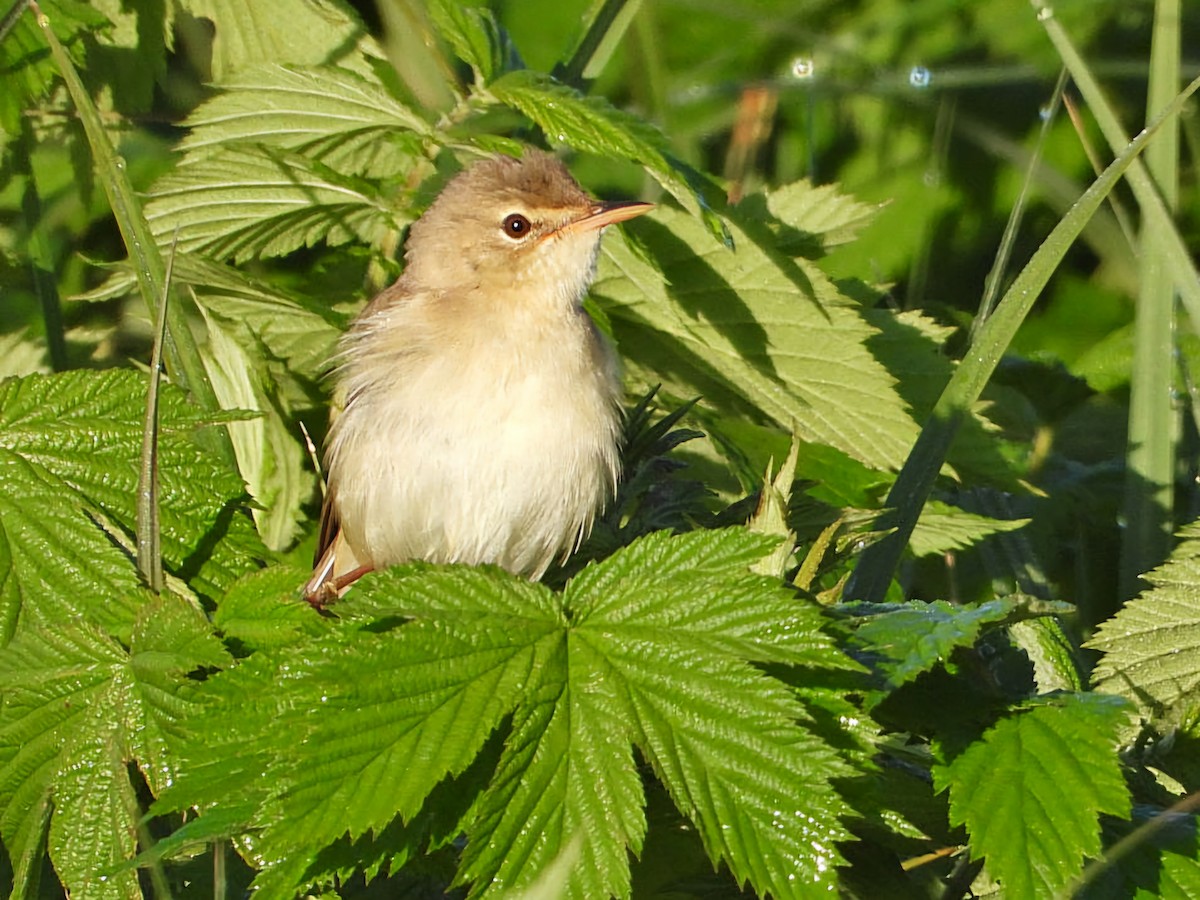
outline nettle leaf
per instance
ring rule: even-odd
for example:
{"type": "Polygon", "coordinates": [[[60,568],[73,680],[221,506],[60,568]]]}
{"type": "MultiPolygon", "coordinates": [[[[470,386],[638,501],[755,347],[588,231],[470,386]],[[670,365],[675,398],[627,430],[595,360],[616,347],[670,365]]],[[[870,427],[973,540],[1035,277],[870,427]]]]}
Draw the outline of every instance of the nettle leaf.
{"type": "Polygon", "coordinates": [[[1126,697],[1150,715],[1161,716],[1172,710],[1179,712],[1196,711],[1200,689],[1200,524],[1192,523],[1180,532],[1181,541],[1165,564],[1143,576],[1154,587],[1126,605],[1112,618],[1102,624],[1086,646],[1104,653],[1094,671],[1093,678],[1097,688],[1126,697]]]}
{"type": "MultiPolygon", "coordinates": [[[[58,621],[82,613],[120,634],[127,633],[141,585],[131,558],[102,529],[106,519],[132,534],[136,517],[137,460],[140,454],[146,387],[145,376],[128,370],[29,376],[0,383],[0,531],[0,616],[6,636],[12,634],[22,610],[42,620],[58,621]]],[[[228,526],[227,517],[243,490],[239,479],[193,442],[198,416],[179,391],[167,387],[160,394],[162,425],[159,450],[161,476],[160,519],[164,557],[170,569],[192,575],[204,561],[196,552],[203,539],[228,526]]],[[[221,547],[226,563],[236,566],[251,561],[235,547],[221,547]]]]}
{"type": "Polygon", "coordinates": [[[164,596],[141,608],[128,652],[98,628],[79,619],[25,632],[0,652],[0,683],[5,684],[5,700],[0,715],[0,834],[14,859],[26,853],[48,823],[47,848],[58,875],[72,895],[94,897],[141,897],[136,873],[120,865],[135,853],[139,806],[126,765],[137,760],[153,787],[167,783],[176,773],[171,747],[178,722],[192,710],[191,687],[185,675],[200,666],[228,664],[229,659],[200,611],[178,597],[164,596]],[[53,796],[53,812],[46,821],[42,798],[53,796]]]}
{"type": "Polygon", "coordinates": [[[963,550],[994,534],[1015,531],[1030,523],[1030,519],[1002,520],[970,512],[940,501],[932,500],[927,502],[910,539],[909,548],[916,557],[944,554],[953,550],[963,550]]]}
{"type": "Polygon", "coordinates": [[[747,405],[808,441],[830,445],[876,468],[898,468],[915,440],[917,428],[891,377],[866,346],[878,333],[816,267],[802,260],[794,261],[761,244],[734,219],[729,220],[737,249],[732,252],[711,242],[696,219],[676,210],[661,208],[628,227],[659,268],[621,239],[607,241],[593,292],[608,313],[624,359],[647,379],[682,397],[701,392],[707,405],[734,417],[747,415],[747,405]]]}
{"type": "Polygon", "coordinates": [[[278,256],[323,241],[332,246],[354,241],[375,244],[408,220],[367,183],[338,173],[303,155],[260,145],[239,145],[180,164],[155,183],[145,207],[146,219],[159,245],[171,245],[178,227],[178,253],[198,252],[217,259],[231,258],[239,262],[262,256],[278,256]]]}
{"type": "Polygon", "coordinates": [[[986,857],[989,873],[1003,884],[1007,895],[1018,897],[1053,897],[1081,873],[1085,857],[1097,858],[1101,851],[1099,815],[1130,816],[1130,800],[1118,757],[1118,732],[1128,722],[1129,708],[1123,699],[1095,693],[1057,695],[1001,721],[948,765],[934,766],[936,791],[950,791],[950,824],[967,826],[972,858],[986,857]]]}
{"type": "Polygon", "coordinates": [[[646,831],[642,785],[634,750],[649,762],[682,811],[693,820],[710,855],[759,892],[782,898],[827,894],[840,858],[833,844],[849,837],[839,819],[851,812],[831,783],[856,771],[821,736],[793,690],[749,663],[755,661],[841,671],[856,669],[820,630],[820,614],[778,583],[748,570],[774,547],[775,540],[737,530],[646,537],[581,572],[562,595],[497,570],[412,564],[365,576],[334,609],[341,619],[327,634],[282,648],[269,639],[250,660],[202,685],[210,705],[184,755],[191,761],[167,796],[174,807],[211,807],[226,820],[242,811],[264,865],[256,885],[272,894],[288,894],[347,875],[347,854],[358,848],[371,872],[387,857],[400,861],[430,833],[435,798],[441,834],[464,830],[468,838],[459,875],[475,896],[495,896],[528,887],[565,855],[573,859],[562,895],[583,898],[630,894],[629,851],[640,852],[646,831]],[[447,778],[466,778],[458,791],[440,791],[447,778]],[[258,809],[230,809],[249,795],[258,809]],[[232,754],[241,762],[231,770],[220,763],[232,754]],[[499,758],[487,757],[500,738],[499,758]]]}
{"type": "Polygon", "coordinates": [[[386,90],[381,83],[335,65],[311,67],[268,65],[242,70],[216,85],[220,92],[193,111],[184,124],[191,129],[180,145],[187,161],[237,143],[259,144],[298,152],[345,175],[360,175],[372,178],[392,178],[408,171],[424,142],[434,139],[430,125],[386,90]]]}
{"type": "Polygon", "coordinates": [[[622,157],[640,164],[685,207],[700,214],[710,236],[715,234],[724,246],[731,239],[724,224],[709,207],[703,193],[699,175],[670,156],[667,142],[662,133],[644,120],[616,108],[603,98],[584,94],[541,73],[522,69],[503,75],[487,87],[487,93],[501,103],[519,111],[540,127],[550,142],[597,155],[622,157]]]}
{"type": "Polygon", "coordinates": [[[880,667],[893,688],[912,680],[922,673],[947,662],[955,648],[973,646],[984,627],[1006,621],[1017,606],[1016,600],[1005,598],[974,605],[953,605],[941,600],[929,602],[912,601],[904,608],[872,616],[855,631],[855,642],[868,651],[881,655],[880,667]]]}

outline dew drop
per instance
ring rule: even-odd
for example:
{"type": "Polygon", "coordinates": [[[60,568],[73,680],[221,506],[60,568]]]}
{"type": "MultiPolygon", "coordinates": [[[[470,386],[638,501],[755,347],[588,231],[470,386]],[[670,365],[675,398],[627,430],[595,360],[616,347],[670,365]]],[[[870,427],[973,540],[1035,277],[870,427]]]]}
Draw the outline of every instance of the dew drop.
{"type": "Polygon", "coordinates": [[[815,63],[811,58],[803,57],[798,57],[792,62],[791,69],[793,77],[800,79],[804,79],[813,78],[815,71],[815,63]]]}
{"type": "Polygon", "coordinates": [[[1038,10],[1037,17],[1039,21],[1046,21],[1054,18],[1054,10],[1049,6],[1043,6],[1038,10]]]}
{"type": "Polygon", "coordinates": [[[918,88],[925,88],[930,84],[932,75],[929,70],[923,66],[915,66],[910,70],[909,77],[909,82],[911,86],[918,88]]]}

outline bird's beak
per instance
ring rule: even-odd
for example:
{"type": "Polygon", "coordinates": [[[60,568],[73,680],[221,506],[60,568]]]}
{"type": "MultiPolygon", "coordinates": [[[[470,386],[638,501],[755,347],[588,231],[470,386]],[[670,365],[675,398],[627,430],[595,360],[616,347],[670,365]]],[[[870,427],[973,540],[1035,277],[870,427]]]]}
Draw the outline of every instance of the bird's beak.
{"type": "Polygon", "coordinates": [[[636,201],[596,202],[586,215],[569,223],[560,230],[564,232],[574,232],[598,230],[612,224],[644,214],[653,208],[653,204],[636,201]]]}

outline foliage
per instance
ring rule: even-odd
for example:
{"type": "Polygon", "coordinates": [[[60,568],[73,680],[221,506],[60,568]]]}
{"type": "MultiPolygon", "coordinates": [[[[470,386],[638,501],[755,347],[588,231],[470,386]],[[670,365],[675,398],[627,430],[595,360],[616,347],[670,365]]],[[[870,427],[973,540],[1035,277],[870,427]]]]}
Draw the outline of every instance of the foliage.
{"type": "MultiPolygon", "coordinates": [[[[725,8],[611,3],[530,11],[541,5],[277,0],[269,18],[229,0],[44,0],[0,25],[0,640],[0,884],[15,897],[291,896],[727,896],[1188,896],[1200,888],[1194,798],[1200,787],[1200,576],[1194,523],[1167,560],[1152,556],[1173,523],[1161,461],[1126,452],[1109,426],[1158,383],[1189,397],[1195,340],[1179,326],[1181,373],[1147,372],[1145,341],[1175,317],[1133,324],[1124,298],[1195,291],[1186,251],[1196,204],[1172,222],[1137,155],[1180,127],[1179,64],[1161,47],[1196,27],[1195,16],[1069,1],[1042,15],[879,0],[805,11],[774,0],[725,8]],[[412,563],[369,575],[322,615],[301,600],[318,496],[303,431],[324,432],[329,357],[350,316],[397,272],[404,231],[463,164],[535,143],[561,150],[590,191],[655,198],[657,209],[606,236],[588,309],[621,350],[630,395],[619,493],[577,554],[536,584],[494,570],[412,563]],[[1048,73],[1068,64],[1117,160],[1093,184],[1076,132],[1057,119],[991,107],[981,116],[962,98],[991,65],[1048,73]],[[1105,99],[1072,39],[1104,58],[1105,25],[1157,26],[1150,109],[1167,115],[1127,148],[1138,109],[1105,99]],[[1121,504],[1139,516],[1123,556],[1164,563],[1144,577],[1150,589],[1119,611],[1112,543],[1121,504]],[[987,303],[961,285],[983,284],[1001,231],[988,213],[1026,205],[1026,246],[995,264],[987,303]],[[142,370],[165,299],[167,379],[150,425],[142,370]],[[1137,241],[1102,202],[1126,171],[1150,226],[1137,241]],[[158,528],[167,585],[156,595],[140,576],[138,537],[158,528]],[[1004,129],[1043,132],[1029,184],[1016,184],[1030,153],[1004,129]],[[1078,237],[1099,264],[1093,278],[1067,250],[1078,237]],[[151,477],[137,468],[147,439],[157,454],[151,477]]],[[[1195,194],[1176,157],[1157,155],[1149,172],[1195,194]]],[[[1196,436],[1189,422],[1158,434],[1173,449],[1196,436]]]]}

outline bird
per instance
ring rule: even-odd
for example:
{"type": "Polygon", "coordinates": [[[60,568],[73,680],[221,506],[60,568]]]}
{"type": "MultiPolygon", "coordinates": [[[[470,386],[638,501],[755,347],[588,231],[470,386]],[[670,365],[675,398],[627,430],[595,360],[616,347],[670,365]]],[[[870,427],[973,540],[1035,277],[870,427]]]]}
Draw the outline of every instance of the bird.
{"type": "Polygon", "coordinates": [[[318,609],[343,595],[353,581],[369,571],[410,561],[496,566],[537,581],[555,560],[567,557],[589,533],[595,516],[613,496],[619,479],[622,387],[616,353],[583,307],[595,274],[602,232],[608,226],[650,211],[652,204],[635,201],[599,201],[585,193],[562,162],[550,153],[529,149],[521,157],[499,156],[475,162],[453,177],[408,231],[402,275],[365,306],[339,342],[332,369],[342,407],[328,427],[324,460],[327,484],[312,575],[303,596],[318,609]]]}

